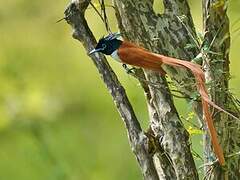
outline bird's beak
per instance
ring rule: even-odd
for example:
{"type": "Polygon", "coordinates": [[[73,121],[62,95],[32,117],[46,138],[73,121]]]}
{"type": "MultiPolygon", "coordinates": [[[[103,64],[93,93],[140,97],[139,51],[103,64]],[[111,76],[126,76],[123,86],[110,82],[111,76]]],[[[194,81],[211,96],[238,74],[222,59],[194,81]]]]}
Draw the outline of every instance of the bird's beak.
{"type": "Polygon", "coordinates": [[[102,50],[102,48],[98,48],[100,49],[95,49],[91,50],[88,54],[90,55],[94,53],[98,52],[102,50]]]}

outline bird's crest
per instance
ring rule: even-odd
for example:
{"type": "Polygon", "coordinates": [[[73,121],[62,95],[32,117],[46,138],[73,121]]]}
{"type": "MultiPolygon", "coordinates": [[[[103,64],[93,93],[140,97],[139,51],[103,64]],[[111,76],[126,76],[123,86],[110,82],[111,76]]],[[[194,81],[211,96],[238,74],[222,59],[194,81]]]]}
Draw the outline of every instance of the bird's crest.
{"type": "Polygon", "coordinates": [[[115,39],[117,39],[121,37],[121,35],[118,31],[117,33],[111,33],[105,37],[103,36],[99,41],[103,40],[108,41],[115,39]]]}

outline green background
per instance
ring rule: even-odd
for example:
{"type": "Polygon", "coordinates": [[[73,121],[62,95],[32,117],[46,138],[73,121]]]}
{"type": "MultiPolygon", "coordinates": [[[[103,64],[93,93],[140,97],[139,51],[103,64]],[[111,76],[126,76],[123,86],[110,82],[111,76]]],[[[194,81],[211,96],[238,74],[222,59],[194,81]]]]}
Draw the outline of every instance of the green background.
{"type": "MultiPolygon", "coordinates": [[[[68,1],[64,0],[56,1],[50,1],[12,0],[8,1],[0,0],[0,114],[0,180],[57,180],[61,179],[72,180],[87,179],[85,180],[141,179],[142,177],[128,143],[125,129],[111,98],[99,76],[96,69],[80,43],[71,38],[72,29],[64,22],[54,23],[63,16],[63,12],[68,1]]],[[[231,70],[232,78],[230,82],[230,87],[233,94],[240,96],[239,60],[240,30],[240,0],[229,0],[229,15],[231,22],[232,43],[231,50],[231,70]]],[[[121,65],[109,58],[109,62],[118,75],[120,80],[125,87],[139,119],[145,129],[147,126],[148,115],[142,91],[137,82],[133,78],[126,74],[121,65]]],[[[88,8],[86,16],[97,39],[106,33],[103,23],[93,10],[88,8]]],[[[197,29],[201,34],[201,3],[194,0],[190,2],[197,29]]],[[[189,118],[188,114],[192,109],[182,100],[177,99],[176,103],[181,115],[189,118]]],[[[200,135],[193,135],[192,141],[194,150],[201,154],[201,142],[200,135]]],[[[112,31],[118,31],[113,9],[107,9],[112,31]]],[[[202,163],[197,158],[198,165],[202,163]]],[[[154,6],[159,7],[160,3],[154,6]]],[[[191,124],[186,124],[187,128],[191,124]]]]}

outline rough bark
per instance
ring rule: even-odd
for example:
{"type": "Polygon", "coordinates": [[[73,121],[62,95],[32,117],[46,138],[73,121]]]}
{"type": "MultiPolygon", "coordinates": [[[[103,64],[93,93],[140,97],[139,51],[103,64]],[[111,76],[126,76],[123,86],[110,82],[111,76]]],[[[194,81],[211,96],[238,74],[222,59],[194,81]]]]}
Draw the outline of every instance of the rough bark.
{"type": "MultiPolygon", "coordinates": [[[[230,112],[236,116],[240,117],[239,111],[233,99],[228,86],[230,77],[229,68],[230,33],[229,32],[229,20],[227,14],[227,0],[203,0],[203,18],[205,37],[204,35],[203,51],[202,51],[206,72],[206,79],[209,86],[209,90],[212,100],[217,104],[230,112]]],[[[226,169],[222,170],[220,167],[214,168],[211,166],[207,166],[206,172],[212,172],[205,175],[212,179],[239,179],[240,175],[240,156],[233,156],[228,159],[229,155],[240,151],[240,135],[239,122],[231,117],[217,111],[213,111],[214,122],[219,136],[220,142],[223,148],[226,159],[226,169]]],[[[211,146],[211,144],[208,133],[204,138],[205,145],[204,147],[206,163],[212,162],[214,157],[211,146]]]]}
{"type": "MultiPolygon", "coordinates": [[[[177,57],[179,52],[182,56],[182,58],[190,55],[193,56],[193,51],[182,50],[175,44],[184,46],[181,41],[181,38],[185,42],[189,40],[181,33],[181,31],[186,33],[186,30],[178,19],[176,14],[163,15],[163,16],[155,14],[152,2],[147,0],[138,1],[130,0],[123,0],[121,1],[115,0],[116,15],[119,23],[119,29],[125,38],[142,46],[154,52],[166,54],[174,53],[170,55],[177,57]],[[179,34],[175,31],[178,26],[179,34]],[[171,25],[170,21],[175,23],[171,25]]],[[[162,149],[167,155],[172,163],[175,173],[169,172],[172,170],[168,166],[164,166],[163,171],[164,177],[173,178],[174,173],[177,179],[181,179],[188,178],[197,179],[198,177],[191,153],[188,141],[188,135],[182,124],[175,107],[165,78],[160,76],[157,74],[149,71],[145,71],[145,75],[147,80],[165,87],[161,90],[155,88],[151,86],[149,86],[150,93],[147,99],[150,115],[150,125],[156,138],[158,138],[158,143],[161,145],[162,149]]],[[[189,10],[187,5],[185,8],[178,8],[180,9],[184,9],[184,14],[187,8],[190,18],[189,23],[192,24],[192,22],[189,10]]],[[[170,13],[170,3],[166,3],[170,13]]],[[[160,164],[169,164],[169,162],[160,162],[160,164]]],[[[188,2],[184,2],[186,6],[188,2]]]]}
{"type": "MultiPolygon", "coordinates": [[[[156,170],[151,156],[148,152],[148,139],[142,130],[131,105],[128,99],[124,89],[118,80],[115,74],[107,62],[105,57],[99,54],[95,54],[90,56],[98,70],[100,74],[102,79],[106,85],[109,91],[112,96],[116,106],[126,126],[127,131],[129,140],[132,150],[136,156],[142,172],[145,179],[158,180],[159,178],[156,170]]],[[[96,44],[96,40],[93,35],[87,24],[87,22],[84,16],[84,13],[89,4],[89,1],[81,1],[75,0],[70,3],[65,12],[66,21],[72,26],[73,30],[73,37],[81,42],[86,50],[88,52],[94,48],[96,44]]]]}
{"type": "MultiPolygon", "coordinates": [[[[228,57],[229,49],[229,26],[225,7],[215,3],[224,1],[203,0],[205,36],[203,45],[201,46],[198,41],[187,0],[163,0],[164,8],[164,14],[156,14],[153,9],[153,0],[113,0],[120,31],[125,39],[127,39],[144,47],[150,51],[186,60],[192,60],[201,52],[203,56],[206,72],[207,81],[211,82],[210,91],[214,102],[237,116],[239,112],[236,107],[228,91],[229,69],[229,61],[228,57]],[[211,51],[222,53],[221,56],[208,53],[205,48],[210,46],[211,51]],[[221,27],[221,31],[217,30],[221,27]]],[[[116,106],[126,126],[129,140],[132,149],[137,159],[142,172],[145,179],[198,179],[198,175],[190,149],[189,136],[182,124],[172,98],[166,79],[158,74],[150,71],[142,70],[137,70],[135,75],[137,75],[145,93],[148,105],[150,129],[148,133],[144,133],[137,119],[132,107],[122,86],[103,55],[94,53],[91,57],[109,91],[112,96],[116,106]],[[144,79],[158,85],[162,88],[156,88],[142,79],[144,79]]],[[[73,29],[73,37],[81,42],[88,53],[96,45],[96,41],[84,17],[84,13],[89,4],[90,0],[72,0],[65,12],[66,19],[73,29]]],[[[240,131],[235,127],[239,127],[236,121],[222,113],[215,112],[214,117],[221,143],[224,148],[224,152],[226,156],[239,151],[240,141],[240,131]]],[[[194,95],[196,90],[195,82],[192,74],[184,69],[174,68],[165,66],[164,69],[174,82],[180,91],[188,97],[194,95]]],[[[231,156],[227,161],[227,172],[220,167],[214,168],[210,165],[206,170],[213,173],[207,177],[214,179],[221,179],[225,178],[234,179],[240,177],[239,172],[239,156],[231,156]]],[[[213,162],[215,157],[212,151],[210,138],[206,134],[205,139],[206,146],[205,151],[206,162],[213,162]]],[[[198,117],[202,120],[202,112],[201,103],[196,101],[192,104],[198,117]]]]}

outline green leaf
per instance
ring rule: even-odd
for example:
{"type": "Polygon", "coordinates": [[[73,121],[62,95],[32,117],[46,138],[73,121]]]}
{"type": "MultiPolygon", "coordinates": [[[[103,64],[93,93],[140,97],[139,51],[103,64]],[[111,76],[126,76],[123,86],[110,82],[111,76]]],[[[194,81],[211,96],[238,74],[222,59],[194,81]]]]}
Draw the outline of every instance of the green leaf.
{"type": "Polygon", "coordinates": [[[194,128],[191,126],[189,126],[187,130],[191,137],[191,135],[199,135],[204,134],[204,131],[200,130],[201,129],[194,128]]]}

